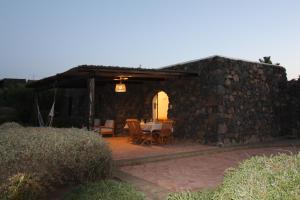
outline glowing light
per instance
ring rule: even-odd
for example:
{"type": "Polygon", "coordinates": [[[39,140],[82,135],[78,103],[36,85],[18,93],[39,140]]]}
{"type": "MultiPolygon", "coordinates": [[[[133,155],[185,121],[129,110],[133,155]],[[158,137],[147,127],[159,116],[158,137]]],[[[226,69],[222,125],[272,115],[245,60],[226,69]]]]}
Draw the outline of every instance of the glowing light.
{"type": "Polygon", "coordinates": [[[122,83],[117,83],[115,87],[115,92],[126,92],[126,85],[122,83]]]}
{"type": "Polygon", "coordinates": [[[165,92],[161,91],[160,90],[154,97],[152,101],[153,109],[152,107],[153,115],[153,119],[156,120],[164,120],[168,119],[168,114],[169,102],[169,98],[167,94],[165,92]]]}

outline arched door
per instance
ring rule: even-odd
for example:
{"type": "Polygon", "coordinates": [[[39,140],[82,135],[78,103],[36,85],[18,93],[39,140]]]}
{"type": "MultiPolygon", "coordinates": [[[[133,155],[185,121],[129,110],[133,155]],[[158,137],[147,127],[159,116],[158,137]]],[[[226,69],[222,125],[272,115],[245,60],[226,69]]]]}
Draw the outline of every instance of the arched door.
{"type": "Polygon", "coordinates": [[[163,91],[159,91],[153,98],[152,103],[153,119],[156,120],[164,120],[168,119],[168,114],[169,102],[169,98],[167,94],[163,91]]]}

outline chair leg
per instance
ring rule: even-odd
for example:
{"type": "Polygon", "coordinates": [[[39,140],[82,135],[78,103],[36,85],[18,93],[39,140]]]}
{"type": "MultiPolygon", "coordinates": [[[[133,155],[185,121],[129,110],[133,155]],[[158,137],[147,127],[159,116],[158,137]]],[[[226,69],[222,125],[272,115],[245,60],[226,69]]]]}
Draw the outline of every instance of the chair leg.
{"type": "Polygon", "coordinates": [[[152,146],[153,142],[153,136],[151,132],[150,139],[150,143],[152,146]]]}

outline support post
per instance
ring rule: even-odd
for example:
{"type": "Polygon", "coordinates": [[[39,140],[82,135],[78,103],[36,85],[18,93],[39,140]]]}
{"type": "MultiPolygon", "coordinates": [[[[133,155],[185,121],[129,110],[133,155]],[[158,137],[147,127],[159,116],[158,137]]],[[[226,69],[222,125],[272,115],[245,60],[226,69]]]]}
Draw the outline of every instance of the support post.
{"type": "Polygon", "coordinates": [[[93,129],[94,125],[95,106],[95,80],[94,76],[90,76],[88,80],[88,91],[89,95],[88,108],[89,109],[88,116],[88,129],[91,130],[93,129]]]}
{"type": "Polygon", "coordinates": [[[38,103],[38,93],[35,89],[34,91],[34,124],[37,126],[39,126],[38,117],[38,109],[37,111],[38,103]]]}

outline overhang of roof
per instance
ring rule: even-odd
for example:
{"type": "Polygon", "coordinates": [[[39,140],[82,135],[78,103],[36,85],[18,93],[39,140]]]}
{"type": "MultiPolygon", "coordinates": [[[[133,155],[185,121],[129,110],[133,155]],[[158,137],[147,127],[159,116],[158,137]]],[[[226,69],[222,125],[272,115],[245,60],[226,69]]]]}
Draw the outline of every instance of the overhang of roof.
{"type": "Polygon", "coordinates": [[[120,77],[130,77],[125,82],[139,83],[147,81],[161,81],[170,79],[174,79],[186,77],[195,77],[199,74],[175,70],[157,69],[133,68],[106,66],[82,65],[71,69],[65,72],[57,74],[53,76],[47,77],[43,79],[31,82],[26,86],[30,88],[43,89],[47,89],[55,87],[58,88],[86,88],[87,79],[94,76],[96,84],[111,83],[115,83],[114,79],[120,77]]]}

